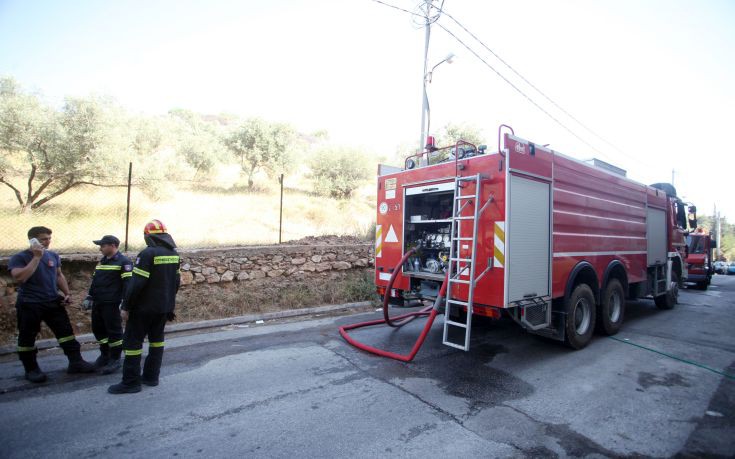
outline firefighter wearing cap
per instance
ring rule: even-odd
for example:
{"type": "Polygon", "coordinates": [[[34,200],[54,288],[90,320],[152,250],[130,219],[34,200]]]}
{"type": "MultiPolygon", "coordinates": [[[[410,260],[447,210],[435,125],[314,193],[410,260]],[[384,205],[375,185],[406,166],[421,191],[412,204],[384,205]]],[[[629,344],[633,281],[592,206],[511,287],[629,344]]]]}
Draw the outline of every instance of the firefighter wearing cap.
{"type": "Polygon", "coordinates": [[[119,306],[122,300],[124,290],[132,276],[133,266],[131,260],[118,251],[120,241],[116,236],[106,235],[99,240],[92,241],[97,245],[103,256],[96,266],[87,297],[83,303],[83,308],[87,310],[91,308],[91,319],[93,333],[99,344],[100,355],[95,362],[95,366],[99,369],[102,374],[111,374],[119,369],[123,340],[123,332],[119,306]]]}
{"type": "Polygon", "coordinates": [[[138,256],[135,261],[129,286],[125,290],[120,308],[122,317],[127,320],[123,340],[124,359],[122,381],[118,384],[108,387],[108,392],[115,394],[140,392],[142,383],[153,387],[158,385],[164,347],[164,329],[166,321],[174,319],[175,298],[180,284],[180,258],[177,252],[175,243],[160,220],[153,220],[145,226],[144,237],[147,247],[138,256]],[[148,354],[145,361],[141,378],[141,362],[143,351],[143,343],[146,335],[149,343],[148,354]]]}

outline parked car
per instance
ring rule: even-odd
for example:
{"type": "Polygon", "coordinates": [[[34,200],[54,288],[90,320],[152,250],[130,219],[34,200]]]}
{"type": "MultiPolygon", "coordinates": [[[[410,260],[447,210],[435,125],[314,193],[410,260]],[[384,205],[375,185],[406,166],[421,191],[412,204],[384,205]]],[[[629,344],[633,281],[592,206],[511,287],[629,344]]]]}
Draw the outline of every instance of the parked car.
{"type": "Polygon", "coordinates": [[[726,274],[728,265],[727,262],[723,261],[717,261],[713,264],[714,270],[715,274],[726,274]]]}
{"type": "Polygon", "coordinates": [[[735,275],[735,262],[731,262],[728,266],[727,270],[727,274],[730,275],[735,275]]]}

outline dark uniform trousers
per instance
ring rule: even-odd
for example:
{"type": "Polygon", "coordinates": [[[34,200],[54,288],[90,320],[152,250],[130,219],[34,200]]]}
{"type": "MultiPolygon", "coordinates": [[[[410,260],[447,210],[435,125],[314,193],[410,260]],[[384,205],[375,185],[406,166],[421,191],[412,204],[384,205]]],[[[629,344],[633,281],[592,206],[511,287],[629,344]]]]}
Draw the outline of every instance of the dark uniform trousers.
{"type": "Polygon", "coordinates": [[[148,337],[149,347],[143,370],[143,378],[148,381],[154,382],[158,381],[164,350],[164,330],[167,319],[167,313],[148,313],[136,311],[130,311],[123,338],[123,347],[125,354],[122,383],[126,385],[136,386],[141,384],[141,371],[140,366],[143,349],[143,342],[146,336],[148,337]]]}
{"type": "Polygon", "coordinates": [[[103,355],[108,356],[115,360],[119,359],[122,351],[123,337],[123,331],[118,302],[95,302],[92,311],[92,330],[95,337],[100,344],[100,348],[103,355]]]}
{"type": "Polygon", "coordinates": [[[71,362],[81,360],[80,344],[75,338],[67,312],[61,301],[41,302],[23,302],[19,300],[16,305],[18,330],[18,351],[19,357],[27,372],[38,368],[36,360],[37,349],[35,345],[36,338],[40,332],[41,322],[45,322],[54,334],[60,346],[71,362]]]}

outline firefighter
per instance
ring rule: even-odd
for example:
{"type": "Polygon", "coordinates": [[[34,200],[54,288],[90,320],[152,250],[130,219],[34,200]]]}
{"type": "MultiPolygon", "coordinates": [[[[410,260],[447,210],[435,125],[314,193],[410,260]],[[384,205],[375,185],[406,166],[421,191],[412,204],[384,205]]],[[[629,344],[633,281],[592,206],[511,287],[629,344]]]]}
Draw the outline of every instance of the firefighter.
{"type": "Polygon", "coordinates": [[[117,394],[141,392],[141,383],[150,386],[158,386],[164,347],[164,328],[167,320],[174,320],[175,297],[180,286],[180,258],[175,249],[176,245],[163,223],[158,220],[153,220],[144,227],[144,237],[147,247],[137,257],[133,267],[131,279],[120,306],[122,319],[127,320],[123,340],[124,359],[122,381],[108,388],[108,393],[117,394]],[[148,337],[149,347],[141,378],[141,363],[143,348],[143,340],[148,337]]]}
{"type": "Polygon", "coordinates": [[[71,295],[67,281],[60,268],[61,262],[58,254],[49,250],[52,230],[42,226],[29,228],[28,233],[30,248],[12,256],[8,264],[8,268],[14,281],[20,285],[16,302],[18,335],[18,355],[24,367],[26,379],[37,384],[47,380],[46,374],[39,368],[36,357],[35,339],[40,331],[41,322],[45,322],[52,331],[69,361],[67,373],[94,373],[95,366],[82,358],[80,345],[75,336],[65,306],[71,303],[71,295]]]}
{"type": "Polygon", "coordinates": [[[120,242],[118,238],[112,235],[105,235],[100,239],[92,242],[97,245],[103,256],[95,269],[87,297],[83,303],[83,309],[92,311],[91,315],[92,331],[99,344],[100,354],[94,364],[102,374],[111,374],[119,369],[123,340],[123,332],[119,307],[123,297],[123,291],[132,276],[133,266],[131,260],[118,251],[120,242]]]}

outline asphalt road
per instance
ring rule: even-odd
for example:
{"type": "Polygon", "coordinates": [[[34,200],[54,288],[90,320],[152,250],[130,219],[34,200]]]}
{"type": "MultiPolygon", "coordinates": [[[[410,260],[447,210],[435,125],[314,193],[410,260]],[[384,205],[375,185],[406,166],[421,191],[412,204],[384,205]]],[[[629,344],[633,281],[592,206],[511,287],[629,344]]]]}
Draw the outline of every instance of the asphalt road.
{"type": "MultiPolygon", "coordinates": [[[[337,325],[371,318],[368,314],[234,328],[193,335],[168,337],[161,385],[133,395],[111,396],[105,388],[120,376],[70,376],[63,373],[65,357],[46,351],[39,361],[52,380],[38,387],[24,381],[20,364],[10,358],[0,363],[0,457],[289,457],[484,457],[735,456],[735,380],[720,373],[735,375],[735,276],[717,276],[709,291],[683,290],[676,310],[658,311],[650,300],[628,303],[626,324],[615,340],[598,336],[585,350],[574,352],[556,343],[526,334],[510,321],[476,324],[471,352],[465,353],[442,346],[439,320],[413,364],[405,364],[368,355],[347,345],[337,334],[337,325]]],[[[406,353],[422,325],[418,322],[396,332],[382,327],[354,332],[360,340],[406,353]]]]}

